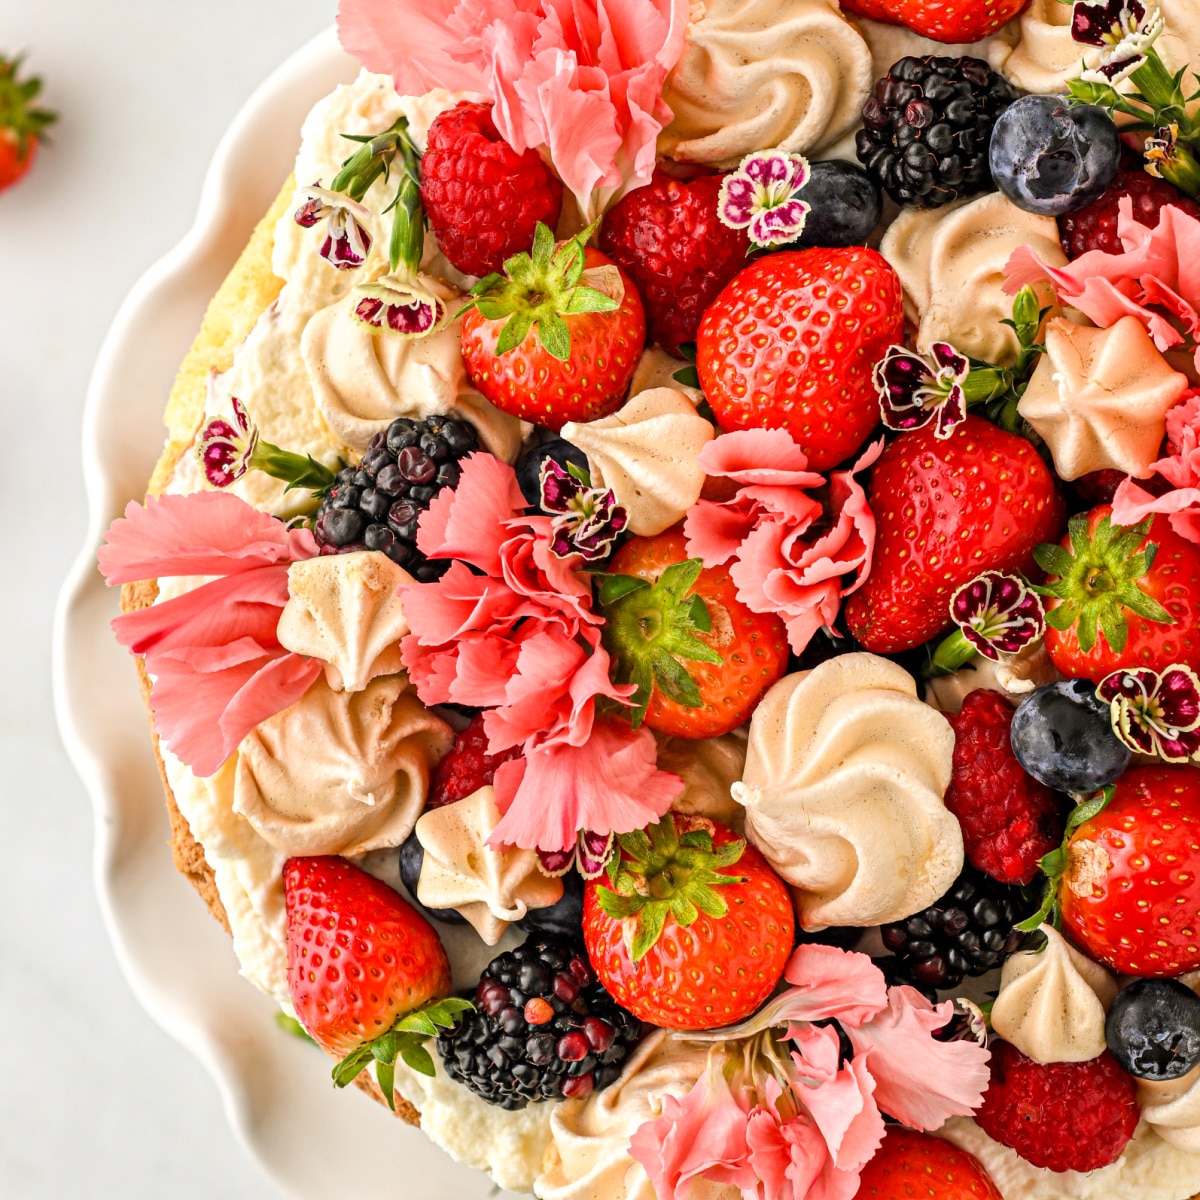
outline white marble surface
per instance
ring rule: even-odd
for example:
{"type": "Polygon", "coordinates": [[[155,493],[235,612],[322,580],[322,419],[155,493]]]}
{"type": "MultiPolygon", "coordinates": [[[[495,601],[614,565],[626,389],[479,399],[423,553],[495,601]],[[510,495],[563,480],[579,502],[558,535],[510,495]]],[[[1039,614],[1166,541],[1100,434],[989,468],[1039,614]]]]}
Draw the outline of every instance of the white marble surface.
{"type": "Polygon", "coordinates": [[[221,134],[259,80],[332,19],[336,0],[0,0],[0,50],[28,50],[30,65],[46,78],[45,102],[63,112],[53,142],[23,184],[0,195],[0,435],[6,468],[0,477],[6,564],[0,590],[0,628],[5,634],[0,702],[0,994],[0,1194],[8,1200],[55,1200],[76,1195],[127,1200],[272,1197],[275,1190],[234,1140],[206,1071],[143,1014],[122,978],[101,924],[92,886],[92,828],[87,796],[65,757],[54,726],[49,664],[54,598],[85,531],[84,494],[78,471],[80,420],[89,373],[107,327],[125,293],[147,266],[175,244],[192,223],[202,176],[221,134]]]}

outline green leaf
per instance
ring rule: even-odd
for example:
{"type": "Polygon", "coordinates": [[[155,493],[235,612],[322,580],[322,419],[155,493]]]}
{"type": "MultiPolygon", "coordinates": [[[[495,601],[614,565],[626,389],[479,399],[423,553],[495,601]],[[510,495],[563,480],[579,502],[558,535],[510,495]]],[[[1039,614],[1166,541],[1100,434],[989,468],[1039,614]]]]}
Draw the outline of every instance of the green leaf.
{"type": "Polygon", "coordinates": [[[495,352],[497,356],[505,354],[519,346],[525,339],[533,325],[533,315],[527,310],[522,310],[513,314],[503,327],[498,338],[495,352]]]}
{"type": "Polygon", "coordinates": [[[703,700],[698,688],[691,676],[675,658],[665,652],[657,652],[652,659],[654,679],[660,690],[668,699],[686,708],[702,708],[703,700]]]}
{"type": "Polygon", "coordinates": [[[650,588],[652,584],[647,580],[639,577],[624,575],[609,574],[596,576],[601,582],[597,598],[600,605],[604,607],[608,606],[635,592],[650,588]]]}
{"type": "Polygon", "coordinates": [[[703,566],[702,559],[694,558],[670,565],[660,575],[657,586],[676,599],[682,597],[696,582],[703,566]]]}
{"type": "MultiPolygon", "coordinates": [[[[1084,605],[1080,610],[1078,619],[1076,623],[1076,635],[1080,649],[1085,653],[1089,653],[1096,644],[1098,629],[1098,610],[1096,605],[1084,605]]],[[[1114,651],[1123,647],[1114,647],[1114,651]]]]}
{"type": "Polygon", "coordinates": [[[549,266],[555,247],[554,235],[546,224],[540,221],[536,224],[534,238],[531,253],[532,262],[543,269],[549,266]]]}
{"type": "Polygon", "coordinates": [[[622,920],[635,916],[643,910],[647,903],[645,898],[636,894],[629,896],[621,895],[603,887],[597,887],[596,892],[597,901],[602,911],[608,916],[615,920],[622,920]]]}
{"type": "Polygon", "coordinates": [[[585,468],[572,461],[568,461],[566,467],[567,473],[579,482],[586,487],[591,487],[591,482],[590,472],[585,468]]]}
{"type": "Polygon", "coordinates": [[[438,1028],[426,1011],[419,1010],[405,1016],[399,1023],[398,1028],[404,1032],[430,1037],[437,1035],[438,1028]]]}
{"type": "Polygon", "coordinates": [[[740,838],[728,842],[713,852],[712,866],[717,867],[732,866],[738,862],[742,857],[746,848],[746,840],[740,838]]]}
{"type": "Polygon", "coordinates": [[[571,292],[565,312],[569,314],[578,314],[594,312],[609,312],[618,309],[619,305],[617,300],[598,290],[585,286],[576,286],[571,292]]]}
{"type": "Polygon", "coordinates": [[[646,904],[642,911],[631,949],[631,956],[635,963],[640,961],[659,939],[663,930],[668,912],[667,903],[660,901],[651,901],[646,904]]]}
{"type": "Polygon", "coordinates": [[[533,260],[528,254],[523,253],[514,256],[505,262],[505,274],[514,282],[530,288],[536,288],[539,280],[538,269],[533,260]]]}
{"type": "Polygon", "coordinates": [[[697,907],[688,897],[685,891],[681,891],[672,896],[669,903],[671,915],[679,926],[687,928],[697,919],[699,912],[697,907]]]}
{"type": "Polygon", "coordinates": [[[1078,604],[1072,600],[1068,600],[1056,607],[1046,609],[1045,618],[1049,626],[1061,632],[1065,632],[1073,626],[1078,614],[1078,604]]]}
{"type": "Polygon", "coordinates": [[[376,1067],[376,1080],[390,1109],[395,1112],[395,1085],[394,1080],[395,1072],[394,1057],[391,1061],[378,1063],[376,1067]]]}
{"type": "Polygon", "coordinates": [[[478,281],[471,289],[471,295],[478,297],[484,295],[493,289],[505,283],[505,276],[499,273],[491,273],[478,281]]]}
{"type": "MultiPolygon", "coordinates": [[[[1115,795],[1116,790],[1114,785],[1110,784],[1086,800],[1079,803],[1070,813],[1065,827],[1064,842],[1082,825],[1100,814],[1111,802],[1115,795]]],[[[1062,855],[1062,861],[1057,866],[1057,874],[1061,874],[1065,868],[1065,850],[1061,849],[1050,853],[1062,855]]]]}
{"type": "Polygon", "coordinates": [[[701,595],[697,594],[691,598],[688,615],[691,622],[697,631],[705,633],[711,632],[711,618],[708,606],[701,595]]]}
{"type": "Polygon", "coordinates": [[[331,1073],[334,1084],[340,1088],[346,1086],[357,1077],[372,1059],[370,1044],[358,1047],[334,1066],[331,1073]]]}
{"type": "Polygon", "coordinates": [[[1049,574],[1061,577],[1067,575],[1074,564],[1074,559],[1066,549],[1057,543],[1044,543],[1038,545],[1034,550],[1034,559],[1038,566],[1049,574]]]}
{"type": "Polygon", "coordinates": [[[1128,635],[1128,629],[1126,621],[1121,615],[1119,610],[1111,605],[1105,605],[1099,609],[1099,622],[1100,630],[1111,649],[1118,653],[1124,649],[1128,635]]]}
{"type": "Polygon", "coordinates": [[[672,375],[672,379],[684,386],[699,389],[701,385],[697,369],[694,365],[690,365],[676,371],[672,375]]]}
{"type": "Polygon", "coordinates": [[[430,1077],[436,1076],[436,1069],[432,1058],[427,1049],[418,1042],[404,1042],[400,1050],[400,1057],[410,1068],[420,1074],[430,1077]]]}
{"type": "Polygon", "coordinates": [[[1123,585],[1114,594],[1121,604],[1143,618],[1158,623],[1172,625],[1176,622],[1169,612],[1158,602],[1133,585],[1123,585]]]}
{"type": "Polygon", "coordinates": [[[539,340],[543,348],[556,359],[565,362],[570,359],[571,341],[569,330],[565,322],[557,313],[547,312],[540,316],[537,327],[539,340]]]}
{"type": "Polygon", "coordinates": [[[714,919],[720,919],[728,913],[728,906],[719,893],[712,890],[710,886],[700,886],[690,883],[684,888],[687,896],[697,909],[714,919]]]}

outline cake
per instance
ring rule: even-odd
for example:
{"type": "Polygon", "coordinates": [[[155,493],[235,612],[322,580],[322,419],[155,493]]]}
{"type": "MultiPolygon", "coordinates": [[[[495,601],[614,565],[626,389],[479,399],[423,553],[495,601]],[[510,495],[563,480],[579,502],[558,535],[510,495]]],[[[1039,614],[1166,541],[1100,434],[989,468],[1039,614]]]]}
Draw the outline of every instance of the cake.
{"type": "Polygon", "coordinates": [[[339,32],[364,70],[312,109],[293,171],[212,303],[166,405],[167,444],[146,492],[110,530],[99,564],[123,596],[115,633],[139,664],[180,869],[231,936],[244,975],[338,1061],[332,1070],[501,1185],[549,1200],[852,1196],[909,1170],[939,1171],[939,1194],[1181,1200],[1200,1192],[1200,898],[1193,830],[1200,821],[1200,569],[1197,219],[1188,114],[1121,142],[1112,120],[1200,53],[1189,3],[1030,5],[963,22],[879,0],[619,4],[413,8],[400,0],[342,0],[339,32]],[[1100,108],[1046,100],[1070,87],[1100,108]]]}

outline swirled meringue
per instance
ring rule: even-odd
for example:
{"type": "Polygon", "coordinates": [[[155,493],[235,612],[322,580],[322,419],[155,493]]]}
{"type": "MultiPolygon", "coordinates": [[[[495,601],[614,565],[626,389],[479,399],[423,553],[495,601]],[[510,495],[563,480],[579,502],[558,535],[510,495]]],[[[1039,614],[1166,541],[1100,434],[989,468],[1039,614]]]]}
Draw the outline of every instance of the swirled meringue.
{"type": "Polygon", "coordinates": [[[634,396],[616,413],[588,423],[567,422],[560,435],[586,453],[593,486],[612,489],[617,502],[628,512],[628,530],[640,536],[655,536],[680,520],[700,496],[706,474],[696,460],[702,448],[716,436],[711,422],[699,415],[687,397],[672,387],[659,387],[634,396]]]}
{"type": "Polygon", "coordinates": [[[1074,949],[1054,927],[1044,924],[1040,930],[1048,942],[1040,952],[1020,951],[1007,958],[1003,967],[1000,990],[992,1008],[991,1019],[993,1030],[1027,1056],[1040,1063],[1083,1062],[1096,1057],[1106,1049],[1105,1028],[1106,1013],[1118,991],[1116,980],[1105,968],[1074,949]]]}
{"type": "Polygon", "coordinates": [[[486,844],[502,818],[490,784],[453,803],[426,811],[416,823],[416,834],[425,852],[416,896],[425,906],[436,909],[455,908],[476,930],[487,945],[495,945],[510,924],[524,917],[529,910],[547,907],[557,902],[563,895],[562,879],[548,877],[539,870],[536,851],[513,847],[498,852],[486,844]]]}
{"type": "Polygon", "coordinates": [[[742,728],[725,735],[707,739],[695,739],[658,736],[658,768],[678,775],[684,782],[684,790],[672,803],[672,811],[702,816],[741,831],[744,820],[744,808],[732,798],[732,785],[741,779],[744,770],[747,750],[747,732],[742,728]]]}
{"type": "MultiPolygon", "coordinates": [[[[1001,365],[1012,364],[1019,350],[1015,333],[1000,322],[1011,317],[1013,299],[1003,291],[1006,264],[1013,251],[1026,243],[1053,265],[1067,265],[1054,219],[1023,212],[999,192],[929,210],[905,208],[885,233],[879,250],[899,274],[904,292],[906,314],[917,327],[917,347],[926,352],[934,341],[948,341],[962,353],[1001,365]]],[[[1041,285],[1047,303],[1054,299],[1046,285],[1041,285]]]]}
{"type": "MultiPolygon", "coordinates": [[[[520,421],[494,408],[471,384],[460,349],[461,319],[452,320],[427,338],[403,338],[372,332],[350,316],[355,297],[351,294],[312,315],[304,329],[300,347],[318,409],[334,434],[351,449],[364,450],[373,436],[397,417],[425,418],[434,415],[452,415],[472,423],[487,450],[511,463],[520,449],[520,421]]],[[[451,312],[462,296],[442,280],[421,273],[419,283],[444,301],[451,312]]]]}
{"type": "Polygon", "coordinates": [[[683,53],[665,83],[664,98],[675,117],[659,137],[658,153],[686,161],[730,168],[751,152],[771,147],[802,154],[834,141],[860,120],[861,109],[874,82],[871,54],[861,36],[829,0],[694,0],[683,53]]]}
{"type": "Polygon", "coordinates": [[[959,823],[941,801],[950,779],[954,734],[944,717],[917,698],[914,681],[905,669],[873,654],[851,653],[827,661],[813,670],[787,676],[768,691],[752,717],[745,775],[731,790],[746,810],[746,835],[794,890],[797,912],[805,929],[831,925],[874,925],[903,918],[927,906],[945,892],[963,867],[963,843],[959,823]]]}
{"type": "Polygon", "coordinates": [[[261,723],[239,746],[233,806],[268,843],[289,855],[358,854],[378,848],[397,846],[409,835],[424,803],[431,768],[454,740],[450,728],[420,703],[403,673],[378,677],[358,692],[334,691],[322,676],[296,704],[261,723]]]}

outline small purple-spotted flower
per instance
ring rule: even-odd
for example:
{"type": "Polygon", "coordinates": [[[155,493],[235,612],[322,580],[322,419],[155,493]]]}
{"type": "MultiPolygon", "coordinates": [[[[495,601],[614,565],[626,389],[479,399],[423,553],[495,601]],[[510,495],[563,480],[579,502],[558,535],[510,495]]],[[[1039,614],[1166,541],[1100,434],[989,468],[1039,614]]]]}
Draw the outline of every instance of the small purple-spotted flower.
{"type": "Polygon", "coordinates": [[[921,428],[933,421],[935,436],[943,440],[966,418],[967,406],[964,384],[971,371],[970,360],[945,341],[931,344],[929,355],[923,355],[897,345],[892,345],[874,368],[874,382],[878,393],[883,422],[890,430],[905,431],[921,428]]]}
{"type": "Polygon", "coordinates": [[[557,851],[537,851],[540,871],[551,877],[558,877],[566,874],[574,864],[585,880],[595,879],[602,874],[613,847],[614,833],[601,834],[582,829],[578,835],[575,845],[565,850],[557,851]]]}
{"type": "Polygon", "coordinates": [[[1145,754],[1153,754],[1168,762],[1184,762],[1200,757],[1200,678],[1189,668],[1180,664],[1173,664],[1160,673],[1144,668],[1117,671],[1105,677],[1097,686],[1097,695],[1111,706],[1112,727],[1117,737],[1132,750],[1145,754]]]}
{"type": "Polygon", "coordinates": [[[950,616],[970,644],[984,657],[997,662],[1003,655],[1016,653],[1045,632],[1044,608],[1041,600],[1019,577],[988,570],[957,590],[950,600],[950,616]]]}
{"type": "Polygon", "coordinates": [[[718,197],[718,215],[722,223],[733,229],[747,229],[752,242],[762,248],[793,242],[804,229],[810,205],[799,199],[798,194],[810,177],[809,164],[803,156],[778,150],[751,153],[723,180],[718,197]]]}
{"type": "Polygon", "coordinates": [[[1085,0],[1076,0],[1072,8],[1071,36],[1074,41],[1090,48],[1083,55],[1085,69],[1080,76],[1083,80],[1112,85],[1126,78],[1146,61],[1148,51],[1163,30],[1165,23],[1156,0],[1100,0],[1091,4],[1085,0]]]}
{"type": "Polygon", "coordinates": [[[196,446],[196,453],[209,484],[217,488],[226,488],[246,473],[259,439],[259,433],[240,401],[235,397],[231,399],[235,425],[219,417],[209,421],[200,433],[196,446]]]}
{"type": "Polygon", "coordinates": [[[423,338],[439,329],[446,314],[445,301],[405,272],[383,277],[355,289],[355,302],[351,312],[355,320],[373,332],[392,334],[407,338],[423,338]]]}
{"type": "Polygon", "coordinates": [[[325,221],[324,237],[318,251],[321,257],[340,270],[352,270],[362,266],[373,242],[365,226],[371,217],[370,209],[340,193],[314,185],[299,190],[301,203],[293,215],[295,222],[303,228],[310,229],[325,221]]]}
{"type": "Polygon", "coordinates": [[[611,489],[594,488],[563,468],[552,459],[547,458],[543,463],[540,475],[541,508],[553,515],[551,551],[562,559],[577,554],[586,562],[597,562],[608,556],[617,537],[628,525],[628,513],[617,502],[611,489]]]}

